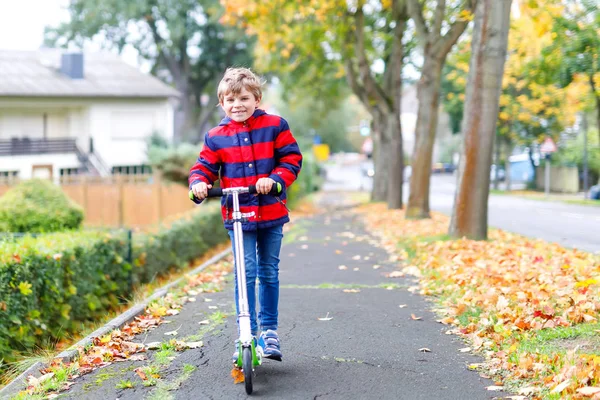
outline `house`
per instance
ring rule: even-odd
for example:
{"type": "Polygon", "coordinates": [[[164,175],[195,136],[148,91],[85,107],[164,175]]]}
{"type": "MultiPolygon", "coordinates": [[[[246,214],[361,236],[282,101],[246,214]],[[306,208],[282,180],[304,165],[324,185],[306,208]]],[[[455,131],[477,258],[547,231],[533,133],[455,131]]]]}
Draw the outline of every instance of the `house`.
{"type": "Polygon", "coordinates": [[[58,180],[61,175],[86,174],[105,176],[115,173],[138,173],[147,170],[146,139],[157,132],[170,141],[173,137],[174,113],[178,92],[154,77],[143,73],[121,60],[117,55],[105,53],[65,53],[59,49],[45,49],[37,51],[0,51],[0,177],[25,179],[39,177],[58,180]]]}

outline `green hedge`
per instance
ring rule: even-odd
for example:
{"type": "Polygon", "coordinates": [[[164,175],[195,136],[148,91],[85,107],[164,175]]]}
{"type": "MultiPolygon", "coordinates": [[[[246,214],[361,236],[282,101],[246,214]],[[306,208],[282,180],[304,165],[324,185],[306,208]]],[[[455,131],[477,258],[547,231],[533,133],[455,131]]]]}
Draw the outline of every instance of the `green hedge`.
{"type": "Polygon", "coordinates": [[[169,228],[153,235],[134,235],[132,263],[128,262],[129,242],[126,233],[86,232],[49,234],[37,238],[27,237],[15,242],[0,242],[0,358],[7,362],[15,360],[19,352],[25,352],[47,342],[60,339],[77,330],[79,323],[96,320],[126,301],[136,285],[148,282],[171,268],[181,268],[213,246],[228,239],[227,233],[223,227],[218,204],[208,204],[200,207],[169,228]]]}
{"type": "Polygon", "coordinates": [[[69,199],[58,186],[47,180],[33,179],[24,181],[7,191],[0,199],[0,231],[15,232],[55,232],[76,229],[81,226],[84,216],[83,209],[69,199]]]}

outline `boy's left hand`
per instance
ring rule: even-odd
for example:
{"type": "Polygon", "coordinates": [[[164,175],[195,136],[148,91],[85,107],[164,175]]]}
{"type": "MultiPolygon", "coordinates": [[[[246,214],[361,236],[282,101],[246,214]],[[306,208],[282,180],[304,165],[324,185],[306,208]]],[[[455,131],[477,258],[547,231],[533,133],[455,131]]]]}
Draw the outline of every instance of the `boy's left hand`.
{"type": "Polygon", "coordinates": [[[274,179],[268,178],[261,178],[256,182],[255,186],[258,194],[267,194],[271,191],[272,187],[275,183],[274,179]]]}

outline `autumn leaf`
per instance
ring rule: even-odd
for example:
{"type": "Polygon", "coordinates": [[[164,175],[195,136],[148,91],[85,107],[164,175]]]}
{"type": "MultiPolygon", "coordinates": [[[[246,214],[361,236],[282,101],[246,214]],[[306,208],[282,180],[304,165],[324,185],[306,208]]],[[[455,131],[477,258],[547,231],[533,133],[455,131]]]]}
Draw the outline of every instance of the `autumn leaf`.
{"type": "Polygon", "coordinates": [[[411,313],[411,319],[414,320],[422,320],[422,318],[421,317],[417,317],[416,315],[411,313]]]}
{"type": "Polygon", "coordinates": [[[241,369],[236,366],[231,371],[231,375],[234,381],[234,385],[235,384],[243,383],[245,379],[244,380],[244,375],[242,369],[241,369]]]}
{"type": "Polygon", "coordinates": [[[28,282],[24,281],[26,282],[20,282],[18,286],[18,288],[21,294],[25,296],[27,296],[31,294],[32,292],[31,287],[32,289],[32,285],[28,282]]]}

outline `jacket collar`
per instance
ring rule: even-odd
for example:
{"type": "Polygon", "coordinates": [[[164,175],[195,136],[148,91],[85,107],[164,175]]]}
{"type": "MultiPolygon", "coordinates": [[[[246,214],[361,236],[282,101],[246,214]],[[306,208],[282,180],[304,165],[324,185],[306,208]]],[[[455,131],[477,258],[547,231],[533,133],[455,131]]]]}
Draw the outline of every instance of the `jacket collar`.
{"type": "Polygon", "coordinates": [[[256,109],[251,117],[247,120],[243,122],[237,122],[228,117],[223,118],[219,125],[220,126],[230,125],[235,126],[242,126],[245,122],[249,124],[250,124],[258,117],[262,115],[265,115],[266,113],[265,111],[260,109],[256,109]]]}

